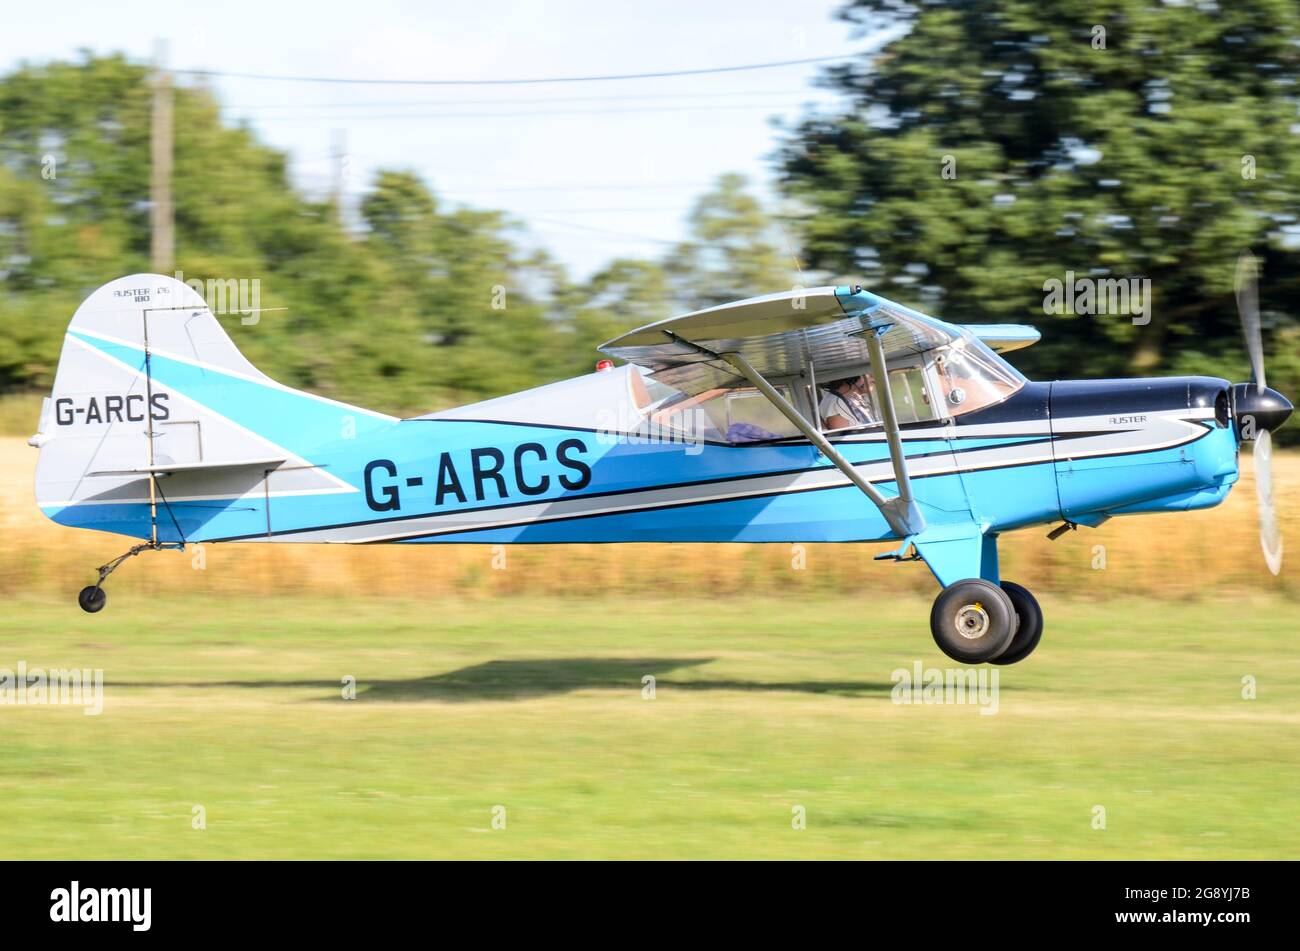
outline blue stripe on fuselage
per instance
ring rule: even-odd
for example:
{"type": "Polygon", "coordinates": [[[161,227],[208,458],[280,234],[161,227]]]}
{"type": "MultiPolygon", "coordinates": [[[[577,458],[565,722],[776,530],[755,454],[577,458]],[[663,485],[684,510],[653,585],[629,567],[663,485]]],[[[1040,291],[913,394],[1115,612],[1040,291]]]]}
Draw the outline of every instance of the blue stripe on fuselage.
{"type": "MultiPolygon", "coordinates": [[[[680,485],[684,496],[707,494],[718,482],[742,496],[748,479],[833,468],[807,443],[744,445],[638,442],[584,430],[522,424],[429,419],[394,421],[286,389],[154,354],[150,362],[155,385],[168,387],[318,466],[357,490],[335,494],[271,496],[268,524],[273,535],[338,526],[373,525],[400,535],[403,521],[437,514],[489,509],[505,523],[512,507],[596,496],[636,509],[638,492],[680,485]]],[[[854,488],[832,487],[703,503],[689,502],[647,513],[590,516],[530,526],[444,534],[433,541],[484,541],[507,536],[524,540],[850,540],[887,536],[880,513],[854,488]]],[[[236,500],[176,500],[159,508],[159,538],[192,541],[265,537],[268,523],[267,500],[252,494],[236,500]]],[[[148,537],[148,505],[82,503],[46,513],[61,523],[148,537]]],[[[916,491],[929,522],[970,519],[962,477],[954,474],[916,479],[916,491]]],[[[949,455],[952,445],[963,451],[1044,440],[1043,434],[961,439],[952,444],[941,438],[906,438],[908,458],[949,455]]],[[[995,525],[1049,484],[1042,471],[1026,466],[1003,483],[1006,505],[992,505],[995,525]]],[[[889,458],[885,442],[843,439],[836,446],[852,463],[864,464],[889,458]]],[[[139,365],[140,349],[73,332],[79,339],[131,365],[139,365]]]]}

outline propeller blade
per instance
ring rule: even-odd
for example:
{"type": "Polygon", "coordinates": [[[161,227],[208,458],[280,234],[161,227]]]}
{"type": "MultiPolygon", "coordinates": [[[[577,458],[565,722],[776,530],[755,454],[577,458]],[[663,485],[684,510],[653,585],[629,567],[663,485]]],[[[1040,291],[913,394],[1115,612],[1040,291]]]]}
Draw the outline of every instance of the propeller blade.
{"type": "Polygon", "coordinates": [[[1235,291],[1237,306],[1252,371],[1252,379],[1256,383],[1258,392],[1262,393],[1266,386],[1264,366],[1264,357],[1260,324],[1257,287],[1258,269],[1256,258],[1250,250],[1246,249],[1239,255],[1235,277],[1235,291]]]}
{"type": "Polygon", "coordinates": [[[1253,455],[1258,506],[1261,545],[1266,562],[1271,573],[1276,576],[1280,573],[1283,553],[1283,542],[1274,507],[1271,462],[1271,434],[1266,430],[1260,430],[1254,441],[1253,455]]]}

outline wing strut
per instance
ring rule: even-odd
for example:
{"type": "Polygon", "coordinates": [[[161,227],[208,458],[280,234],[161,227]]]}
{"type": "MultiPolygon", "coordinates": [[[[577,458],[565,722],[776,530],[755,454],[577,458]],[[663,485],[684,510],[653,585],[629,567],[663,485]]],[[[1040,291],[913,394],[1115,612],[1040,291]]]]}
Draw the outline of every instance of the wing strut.
{"type": "Polygon", "coordinates": [[[924,527],[924,522],[915,506],[893,398],[888,376],[881,335],[888,326],[873,331],[869,329],[866,334],[873,376],[877,384],[877,391],[898,491],[898,499],[903,503],[902,508],[915,513],[919,525],[918,532],[924,527]]]}
{"type": "MultiPolygon", "coordinates": [[[[841,455],[817,428],[810,422],[761,375],[744,356],[736,352],[716,353],[669,332],[664,332],[675,341],[689,346],[701,353],[726,362],[756,388],[878,508],[894,532],[902,539],[918,533],[925,528],[924,520],[912,499],[903,456],[897,432],[897,424],[890,396],[886,395],[888,407],[886,427],[893,426],[889,434],[892,460],[900,492],[906,486],[907,494],[888,499],[841,455]]],[[[879,349],[880,345],[877,339],[874,346],[879,349]]]]}

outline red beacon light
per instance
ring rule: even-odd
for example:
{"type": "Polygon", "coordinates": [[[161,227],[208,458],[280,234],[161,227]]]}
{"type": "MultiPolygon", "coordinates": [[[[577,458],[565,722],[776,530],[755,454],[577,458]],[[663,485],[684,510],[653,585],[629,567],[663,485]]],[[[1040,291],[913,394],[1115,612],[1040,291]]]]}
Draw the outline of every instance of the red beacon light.
{"type": "Polygon", "coordinates": [[[596,362],[595,368],[596,372],[604,372],[614,369],[614,362],[609,359],[602,359],[596,362]]]}

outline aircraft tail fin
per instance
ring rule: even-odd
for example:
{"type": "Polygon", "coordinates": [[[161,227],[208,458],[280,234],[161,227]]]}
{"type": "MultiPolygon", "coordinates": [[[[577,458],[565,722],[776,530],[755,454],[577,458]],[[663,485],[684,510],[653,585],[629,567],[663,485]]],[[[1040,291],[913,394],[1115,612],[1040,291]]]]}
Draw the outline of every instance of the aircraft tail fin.
{"type": "Polygon", "coordinates": [[[51,396],[45,401],[39,431],[30,441],[40,449],[36,481],[37,500],[47,515],[62,523],[152,538],[162,526],[178,541],[188,534],[178,510],[194,529],[237,498],[246,501],[240,511],[262,510],[249,524],[266,524],[271,489],[283,492],[356,491],[353,487],[327,472],[313,456],[326,446],[360,429],[391,418],[282,386],[257,369],[239,351],[201,295],[186,283],[162,275],[136,274],[100,286],[77,310],[67,330],[51,396]],[[172,501],[203,500],[203,504],[173,505],[163,520],[149,506],[152,479],[172,501]]]}

